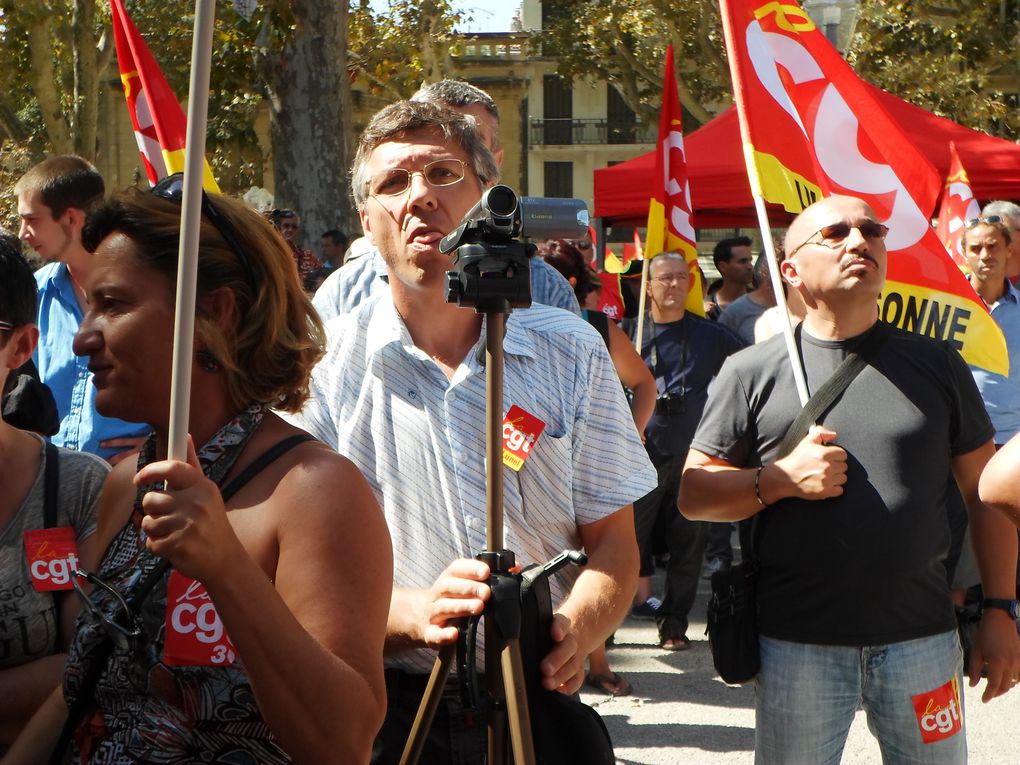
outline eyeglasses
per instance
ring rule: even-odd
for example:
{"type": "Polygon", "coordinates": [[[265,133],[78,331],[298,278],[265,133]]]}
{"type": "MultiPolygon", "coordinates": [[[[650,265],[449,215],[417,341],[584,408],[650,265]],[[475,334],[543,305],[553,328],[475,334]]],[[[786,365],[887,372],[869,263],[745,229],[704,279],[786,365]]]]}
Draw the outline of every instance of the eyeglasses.
{"type": "MultiPolygon", "coordinates": [[[[218,212],[203,188],[202,193],[202,213],[211,222],[227,245],[238,259],[253,290],[256,290],[257,282],[251,263],[238,241],[233,227],[225,217],[218,212]]],[[[158,197],[181,204],[183,197],[183,173],[175,173],[160,180],[150,189],[150,193],[158,197]]]]}
{"type": "Polygon", "coordinates": [[[80,569],[75,569],[72,574],[72,585],[82,603],[86,617],[94,624],[102,626],[107,635],[119,649],[126,650],[130,647],[130,641],[138,638],[142,635],[140,623],[124,598],[118,591],[95,575],[80,569]],[[127,627],[104,613],[100,609],[82,589],[78,582],[79,578],[85,579],[88,583],[103,590],[115,598],[119,605],[119,613],[123,613],[125,619],[131,626],[127,627]]]}
{"type": "Polygon", "coordinates": [[[870,220],[865,220],[855,224],[841,222],[830,224],[823,227],[814,233],[805,241],[794,249],[787,257],[792,257],[800,249],[808,244],[819,244],[830,249],[837,249],[842,246],[852,230],[857,229],[865,239],[871,240],[878,239],[884,239],[889,230],[887,226],[870,220]],[[812,241],[818,235],[822,236],[820,240],[812,241]]]}
{"type": "Polygon", "coordinates": [[[376,175],[369,182],[369,196],[391,197],[402,195],[410,188],[412,175],[420,174],[429,186],[441,188],[457,184],[465,177],[467,163],[458,159],[451,158],[432,161],[424,166],[421,171],[412,171],[402,168],[392,168],[376,175]]]}
{"type": "Polygon", "coordinates": [[[685,282],[689,280],[689,275],[681,274],[669,274],[651,277],[651,280],[665,285],[676,283],[685,282]]]}
{"type": "Polygon", "coordinates": [[[989,216],[972,218],[966,221],[965,226],[968,229],[984,224],[999,225],[1003,225],[1003,219],[997,215],[991,215],[989,216]]]}

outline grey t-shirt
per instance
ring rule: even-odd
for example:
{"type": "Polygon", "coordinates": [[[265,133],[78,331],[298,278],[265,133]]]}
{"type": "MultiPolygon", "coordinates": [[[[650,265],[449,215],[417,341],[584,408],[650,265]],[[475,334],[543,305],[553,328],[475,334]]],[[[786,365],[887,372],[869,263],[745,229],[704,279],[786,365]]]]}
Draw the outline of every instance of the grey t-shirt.
{"type": "Polygon", "coordinates": [[[755,342],[754,329],[756,321],[765,311],[768,307],[755,302],[749,294],[740,297],[728,305],[721,313],[718,318],[718,323],[734,331],[749,346],[755,342]]]}
{"type": "MultiPolygon", "coordinates": [[[[990,440],[994,432],[970,372],[958,352],[948,344],[890,327],[888,336],[873,363],[863,369],[822,420],[848,454],[848,480],[841,497],[812,501],[789,498],[774,503],[759,514],[758,557],[761,566],[758,587],[760,633],[774,638],[805,643],[857,646],[886,644],[938,634],[956,628],[943,562],[948,551],[949,533],[945,503],[953,457],[971,452],[990,440]]],[[[774,462],[780,442],[801,408],[781,335],[729,357],[716,380],[691,447],[744,468],[774,462]]],[[[820,341],[801,331],[799,335],[809,391],[816,390],[866,334],[843,341],[820,341]]]]}
{"type": "MultiPolygon", "coordinates": [[[[32,585],[23,538],[25,531],[43,528],[45,452],[41,437],[39,447],[43,453],[39,471],[26,499],[6,527],[0,533],[0,669],[10,668],[58,652],[54,598],[52,593],[36,591],[32,585]]],[[[91,454],[60,448],[59,453],[59,481],[57,526],[74,528],[78,544],[96,531],[95,509],[102,485],[110,468],[106,462],[91,454]]]]}

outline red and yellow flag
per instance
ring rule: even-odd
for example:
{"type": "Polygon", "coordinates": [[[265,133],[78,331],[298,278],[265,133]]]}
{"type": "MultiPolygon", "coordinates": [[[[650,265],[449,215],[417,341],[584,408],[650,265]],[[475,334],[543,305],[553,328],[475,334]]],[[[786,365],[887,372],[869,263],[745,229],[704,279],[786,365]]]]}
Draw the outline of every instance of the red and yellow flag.
{"type": "Polygon", "coordinates": [[[966,268],[966,260],[963,253],[962,240],[963,227],[966,221],[980,216],[980,207],[973,195],[968,177],[958,154],[955,143],[951,141],[950,146],[951,161],[948,175],[945,182],[940,210],[936,227],[936,234],[960,268],[966,268]]]}
{"type": "MultiPolygon", "coordinates": [[[[185,115],[159,67],[120,0],[110,0],[116,49],[122,82],[137,142],[150,183],[154,184],[163,177],[184,170],[186,131],[185,115]]],[[[218,186],[206,161],[202,186],[209,192],[219,192],[218,186]]]]}
{"type": "Polygon", "coordinates": [[[666,52],[663,97],[657,146],[655,179],[648,214],[645,256],[651,258],[663,252],[678,252],[686,258],[690,269],[690,286],[685,309],[704,317],[703,280],[698,265],[695,233],[692,223],[692,209],[683,140],[681,111],[674,72],[673,48],[669,45],[666,52]]]}
{"type": "Polygon", "coordinates": [[[890,229],[886,244],[889,252],[888,279],[880,299],[880,316],[887,322],[914,332],[950,341],[970,364],[1004,375],[1009,370],[1004,336],[944,248],[929,221],[942,183],[936,170],[899,129],[873,95],[794,0],[721,0],[721,13],[752,192],[797,213],[824,195],[843,194],[863,198],[890,229]]]}

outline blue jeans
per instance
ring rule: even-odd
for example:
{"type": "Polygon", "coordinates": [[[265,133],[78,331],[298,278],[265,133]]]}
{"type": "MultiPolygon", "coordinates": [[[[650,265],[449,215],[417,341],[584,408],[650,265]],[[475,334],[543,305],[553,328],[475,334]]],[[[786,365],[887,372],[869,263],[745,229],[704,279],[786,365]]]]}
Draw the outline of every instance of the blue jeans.
{"type": "Polygon", "coordinates": [[[962,654],[955,630],[931,637],[878,646],[851,647],[804,644],[760,637],[761,669],[756,681],[756,765],[838,765],[857,708],[865,709],[869,730],[879,741],[884,765],[957,765],[968,760],[963,713],[962,654]],[[915,698],[932,713],[937,708],[926,703],[928,693],[944,687],[955,677],[959,688],[959,704],[944,704],[940,717],[915,712],[915,698]],[[938,736],[940,729],[944,738],[926,744],[921,736],[938,736]]]}

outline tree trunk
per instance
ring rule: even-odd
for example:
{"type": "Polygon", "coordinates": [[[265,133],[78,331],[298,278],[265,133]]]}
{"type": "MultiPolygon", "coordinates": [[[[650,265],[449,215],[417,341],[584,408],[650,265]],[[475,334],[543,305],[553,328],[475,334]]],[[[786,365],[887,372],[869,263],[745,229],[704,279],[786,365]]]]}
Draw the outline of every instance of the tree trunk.
{"type": "Polygon", "coordinates": [[[73,152],[74,148],[68,123],[61,107],[56,74],[53,63],[52,17],[47,14],[40,17],[28,28],[31,67],[33,79],[33,89],[39,105],[46,131],[50,150],[55,153],[64,154],[73,152]]]}
{"type": "Polygon", "coordinates": [[[295,209],[302,219],[302,245],[318,252],[319,238],[324,231],[339,226],[353,237],[361,234],[350,196],[349,169],[352,156],[351,145],[352,106],[350,84],[346,69],[347,47],[348,3],[331,0],[295,0],[291,6],[295,27],[294,35],[279,56],[268,62],[269,87],[275,97],[271,99],[271,136],[275,181],[276,206],[295,209]]]}
{"type": "Polygon", "coordinates": [[[94,34],[95,14],[95,0],[74,0],[72,16],[74,103],[72,130],[76,154],[90,161],[95,161],[97,148],[98,88],[98,73],[97,69],[98,55],[94,34]]]}

